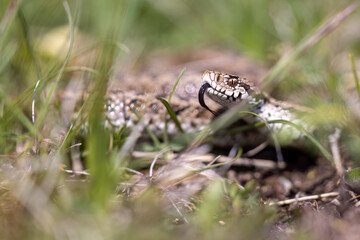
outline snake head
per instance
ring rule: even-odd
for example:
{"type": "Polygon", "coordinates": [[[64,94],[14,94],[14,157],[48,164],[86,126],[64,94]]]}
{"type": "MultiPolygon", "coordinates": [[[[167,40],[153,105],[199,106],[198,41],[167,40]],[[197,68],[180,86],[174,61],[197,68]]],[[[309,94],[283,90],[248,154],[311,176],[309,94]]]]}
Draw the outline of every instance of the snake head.
{"type": "Polygon", "coordinates": [[[204,93],[213,100],[221,105],[226,107],[234,103],[247,99],[251,96],[254,91],[252,87],[248,81],[244,78],[234,75],[212,71],[206,70],[202,77],[202,85],[200,89],[198,94],[200,105],[208,110],[213,113],[215,111],[210,110],[205,103],[204,98],[204,93]]]}

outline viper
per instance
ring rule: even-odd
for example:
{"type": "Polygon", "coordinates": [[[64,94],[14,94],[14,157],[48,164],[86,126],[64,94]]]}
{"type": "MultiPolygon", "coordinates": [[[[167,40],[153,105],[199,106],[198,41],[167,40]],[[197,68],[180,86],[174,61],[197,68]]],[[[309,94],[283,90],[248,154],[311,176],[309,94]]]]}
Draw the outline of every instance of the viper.
{"type": "MultiPolygon", "coordinates": [[[[185,132],[192,132],[201,130],[211,122],[214,117],[220,114],[219,109],[227,109],[236,104],[242,103],[246,103],[250,112],[254,113],[254,115],[244,117],[246,123],[253,123],[259,121],[283,120],[290,121],[294,123],[303,124],[286,103],[277,101],[258,90],[251,81],[237,75],[208,70],[203,73],[201,78],[198,73],[194,72],[185,73],[176,89],[170,104],[185,132]],[[210,99],[205,99],[205,95],[210,99]]],[[[130,84],[126,90],[113,89],[109,92],[106,104],[106,112],[107,124],[116,131],[124,127],[133,127],[141,118],[151,131],[160,136],[163,133],[165,125],[164,120],[167,111],[163,104],[157,99],[160,97],[167,98],[172,88],[171,81],[177,77],[170,73],[167,74],[140,76],[133,76],[132,79],[127,78],[127,82],[130,84]],[[133,89],[138,85],[145,86],[140,90],[134,91],[133,89]]],[[[272,123],[264,127],[238,134],[236,142],[241,145],[255,145],[266,140],[268,131],[281,132],[286,134],[288,138],[295,139],[302,135],[299,131],[281,123],[272,123]]],[[[180,131],[168,115],[168,126],[167,130],[169,135],[175,135],[180,131]]],[[[223,143],[228,141],[224,139],[223,143]]]]}

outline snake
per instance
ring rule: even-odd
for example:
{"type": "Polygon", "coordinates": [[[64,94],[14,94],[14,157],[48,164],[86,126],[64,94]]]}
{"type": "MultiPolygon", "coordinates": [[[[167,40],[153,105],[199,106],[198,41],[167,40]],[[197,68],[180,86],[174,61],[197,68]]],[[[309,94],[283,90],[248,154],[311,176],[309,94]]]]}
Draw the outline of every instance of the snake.
{"type": "MultiPolygon", "coordinates": [[[[169,102],[179,121],[183,130],[187,133],[198,132],[206,128],[213,120],[222,115],[221,111],[229,109],[238,104],[248,104],[248,110],[259,116],[263,121],[278,120],[286,120],[294,122],[298,121],[297,117],[287,106],[283,105],[262,93],[253,82],[237,75],[207,70],[201,74],[197,71],[188,71],[181,77],[169,102]]],[[[171,136],[177,136],[181,132],[169,115],[165,106],[160,102],[159,98],[169,99],[178,76],[171,71],[157,72],[153,74],[145,73],[135,75],[131,74],[122,76],[122,79],[126,79],[126,88],[110,87],[106,100],[105,111],[107,125],[115,131],[119,131],[125,127],[131,128],[142,122],[156,135],[161,137],[165,127],[164,117],[168,119],[167,133],[171,136]]],[[[190,174],[206,166],[203,162],[190,157],[193,152],[187,154],[185,152],[175,160],[168,163],[156,170],[154,179],[152,183],[160,187],[164,194],[164,201],[171,206],[172,202],[166,202],[170,199],[175,199],[177,206],[187,206],[188,199],[193,197],[207,185],[216,179],[221,180],[220,176],[212,168],[195,175],[190,174]]],[[[244,149],[253,149],[268,140],[270,131],[289,133],[293,129],[288,129],[286,125],[279,123],[267,124],[271,129],[266,126],[237,133],[232,135],[217,137],[213,140],[212,144],[223,149],[230,147],[240,147],[244,149]]],[[[124,191],[129,192],[129,197],[136,196],[147,188],[149,180],[135,175],[131,182],[138,183],[129,188],[124,187],[124,191]]],[[[259,121],[258,117],[250,114],[242,124],[247,124],[259,121]]],[[[292,132],[292,139],[296,138],[292,132]]]]}
{"type": "MultiPolygon", "coordinates": [[[[233,105],[246,102],[249,106],[249,110],[259,117],[249,116],[245,118],[247,123],[252,123],[258,121],[284,120],[297,123],[301,122],[293,112],[282,102],[276,101],[262,93],[253,83],[245,78],[234,74],[230,74],[216,71],[206,70],[202,75],[197,72],[187,72],[181,77],[172,97],[170,104],[180,123],[182,129],[186,132],[194,132],[203,130],[218,114],[218,111],[212,109],[227,109],[232,107],[233,105]]],[[[126,76],[128,85],[126,91],[116,88],[109,91],[105,106],[106,124],[116,131],[124,127],[133,127],[142,119],[146,126],[156,135],[161,136],[165,127],[165,123],[164,118],[167,117],[167,131],[169,135],[174,135],[179,134],[179,129],[169,115],[166,114],[167,110],[163,104],[159,101],[160,97],[164,98],[168,97],[178,77],[172,73],[161,73],[161,74],[126,76]],[[144,86],[140,92],[138,86],[144,86]]],[[[266,140],[269,128],[264,127],[258,129],[245,132],[239,135],[235,141],[240,145],[255,145],[262,141],[266,140]]],[[[273,131],[280,132],[285,132],[292,139],[298,138],[301,133],[284,124],[278,123],[273,123],[268,125],[273,131]]],[[[224,139],[219,142],[225,143],[234,141],[233,139],[224,139]]]]}

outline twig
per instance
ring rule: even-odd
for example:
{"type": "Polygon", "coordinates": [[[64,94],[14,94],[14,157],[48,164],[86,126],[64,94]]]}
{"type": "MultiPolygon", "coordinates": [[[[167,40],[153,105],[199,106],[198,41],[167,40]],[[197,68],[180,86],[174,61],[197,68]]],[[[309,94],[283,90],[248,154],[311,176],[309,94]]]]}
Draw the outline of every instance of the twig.
{"type": "MultiPolygon", "coordinates": [[[[284,162],[282,163],[275,162],[271,160],[263,159],[240,158],[239,158],[232,162],[232,165],[237,166],[246,166],[264,169],[274,169],[283,168],[287,165],[284,162]]],[[[205,162],[211,161],[213,159],[213,155],[209,154],[205,155],[197,156],[192,156],[193,160],[197,160],[205,162]]],[[[218,160],[218,162],[229,162],[233,160],[234,159],[225,156],[221,156],[218,160]]]]}
{"type": "Polygon", "coordinates": [[[213,164],[217,161],[218,161],[218,159],[222,156],[220,155],[219,155],[216,157],[211,161],[207,164],[207,167],[212,165],[213,164]]]}
{"type": "Polygon", "coordinates": [[[71,174],[82,175],[86,175],[87,176],[91,174],[86,171],[87,170],[81,171],[77,171],[65,169],[64,172],[71,174]]]}
{"type": "MultiPolygon", "coordinates": [[[[68,170],[66,169],[62,171],[64,171],[64,172],[72,174],[80,175],[84,175],[88,176],[91,174],[87,172],[89,171],[84,170],[82,171],[68,170]]],[[[123,169],[130,172],[140,176],[143,177],[147,177],[144,174],[138,171],[128,168],[124,167],[125,168],[121,168],[123,169]]]]}
{"type": "Polygon", "coordinates": [[[144,174],[140,172],[130,168],[124,167],[123,169],[130,172],[140,176],[142,177],[146,177],[144,174]]]}
{"type": "Polygon", "coordinates": [[[334,161],[336,169],[337,172],[340,177],[344,175],[344,169],[341,162],[340,149],[339,151],[338,141],[340,137],[341,131],[339,128],[336,128],[334,133],[333,134],[329,136],[329,140],[334,161]]]}
{"type": "Polygon", "coordinates": [[[360,198],[360,195],[357,195],[353,194],[355,195],[354,197],[351,193],[350,196],[351,194],[351,199],[347,200],[350,201],[356,200],[360,198]]]}
{"type": "MultiPolygon", "coordinates": [[[[258,168],[263,169],[274,169],[283,168],[287,165],[284,163],[278,163],[268,159],[263,159],[241,158],[237,158],[236,160],[232,162],[232,165],[239,166],[246,166],[258,168]]],[[[217,157],[212,154],[204,154],[200,155],[192,155],[187,157],[188,160],[205,162],[206,163],[212,162],[214,158],[216,158],[217,157]]],[[[152,159],[158,155],[158,153],[154,152],[144,152],[134,151],[132,154],[133,157],[138,158],[150,158],[152,159]]],[[[220,156],[217,160],[217,162],[229,162],[233,160],[232,158],[225,156],[220,156]]],[[[170,154],[171,159],[175,158],[179,155],[177,154],[170,154]]]]}
{"type": "Polygon", "coordinates": [[[260,152],[265,148],[268,146],[268,140],[266,140],[266,141],[260,144],[256,147],[250,150],[243,154],[244,157],[250,157],[255,155],[260,152]]]}
{"type": "Polygon", "coordinates": [[[276,205],[281,206],[291,204],[291,203],[305,201],[310,200],[314,200],[322,198],[335,197],[337,197],[339,194],[339,192],[330,192],[328,193],[327,193],[316,195],[305,196],[305,197],[289,199],[281,201],[275,202],[271,202],[270,201],[269,206],[276,205]]]}
{"type": "Polygon", "coordinates": [[[125,182],[121,182],[117,184],[120,186],[128,186],[132,187],[135,186],[142,187],[146,187],[149,185],[146,183],[141,183],[125,182]]]}
{"type": "MultiPolygon", "coordinates": [[[[84,175],[89,176],[90,174],[89,172],[85,170],[81,171],[79,171],[71,170],[67,169],[62,170],[67,173],[79,175],[84,175]]],[[[123,169],[129,172],[131,172],[142,177],[146,177],[145,174],[144,174],[140,172],[130,168],[124,168],[126,167],[122,168],[123,169]]]]}
{"type": "Polygon", "coordinates": [[[77,147],[82,145],[82,143],[76,143],[78,144],[74,144],[68,147],[67,149],[69,149],[77,147]]]}

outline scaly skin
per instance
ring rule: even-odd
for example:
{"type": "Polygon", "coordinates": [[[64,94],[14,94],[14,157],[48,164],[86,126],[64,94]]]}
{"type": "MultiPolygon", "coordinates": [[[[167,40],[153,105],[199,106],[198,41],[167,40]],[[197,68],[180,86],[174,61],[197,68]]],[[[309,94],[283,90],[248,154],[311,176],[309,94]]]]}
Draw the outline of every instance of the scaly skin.
{"type": "MultiPolygon", "coordinates": [[[[278,102],[266,97],[257,90],[249,80],[235,75],[212,71],[205,71],[202,77],[202,83],[197,72],[189,72],[184,75],[176,89],[171,104],[178,117],[183,129],[187,132],[192,132],[201,129],[209,123],[213,117],[209,112],[216,113],[215,111],[206,105],[204,97],[205,93],[211,99],[223,107],[227,108],[234,104],[245,101],[249,104],[249,110],[260,116],[264,121],[277,120],[285,120],[301,124],[301,121],[296,118],[295,114],[283,106],[282,102],[278,102]],[[200,105],[196,100],[196,94],[199,89],[198,98],[200,105]]],[[[108,95],[106,107],[107,108],[106,115],[108,121],[113,128],[118,129],[124,126],[130,127],[134,125],[139,121],[138,116],[142,116],[145,122],[154,133],[160,136],[164,128],[164,118],[166,110],[155,94],[137,91],[128,88],[127,91],[116,90],[112,90],[108,95]],[[132,112],[137,112],[137,115],[132,112]]],[[[159,90],[157,93],[166,99],[176,79],[176,75],[167,75],[165,78],[161,76],[146,76],[147,84],[155,84],[155,88],[159,90]]],[[[277,132],[286,132],[287,138],[294,139],[298,138],[302,134],[289,126],[279,123],[269,125],[277,132]]],[[[253,133],[252,139],[264,140],[268,129],[264,128],[253,133]]],[[[178,131],[174,123],[170,119],[167,132],[171,135],[176,134],[178,131]]],[[[247,122],[252,123],[260,120],[253,115],[244,117],[247,122]]],[[[127,81],[142,85],[142,78],[138,76],[131,80],[127,81]]],[[[246,141],[246,136],[240,136],[241,142],[246,141]]]]}
{"type": "MultiPolygon", "coordinates": [[[[305,124],[297,118],[297,117],[293,112],[289,110],[290,104],[278,101],[264,95],[256,88],[246,78],[242,78],[236,75],[206,70],[202,77],[202,85],[199,92],[199,102],[204,108],[216,114],[217,113],[206,106],[204,99],[204,92],[210,98],[221,105],[228,108],[237,103],[244,101],[246,101],[249,106],[249,110],[257,115],[265,121],[278,120],[286,120],[304,126],[305,124]]],[[[268,125],[277,133],[286,134],[286,138],[295,139],[299,138],[302,134],[298,131],[290,126],[278,123],[268,125]]],[[[247,116],[243,119],[250,123],[260,120],[247,116]]]]}
{"type": "MultiPolygon", "coordinates": [[[[126,76],[126,80],[121,87],[126,90],[113,89],[109,92],[106,101],[106,115],[107,121],[116,131],[124,126],[131,127],[135,125],[139,120],[137,116],[130,109],[135,110],[139,116],[141,116],[150,129],[157,135],[161,136],[164,126],[164,117],[166,112],[166,108],[156,97],[162,97],[167,100],[170,92],[178,76],[173,73],[166,72],[158,75],[144,74],[133,76],[126,76]]],[[[171,105],[177,116],[185,132],[193,132],[197,130],[201,130],[205,125],[209,123],[213,117],[212,114],[200,106],[197,101],[197,92],[201,85],[201,81],[197,80],[201,77],[200,73],[188,71],[182,77],[176,89],[171,101],[171,105]]],[[[168,117],[168,133],[171,135],[178,133],[178,130],[173,122],[168,117]]]]}

